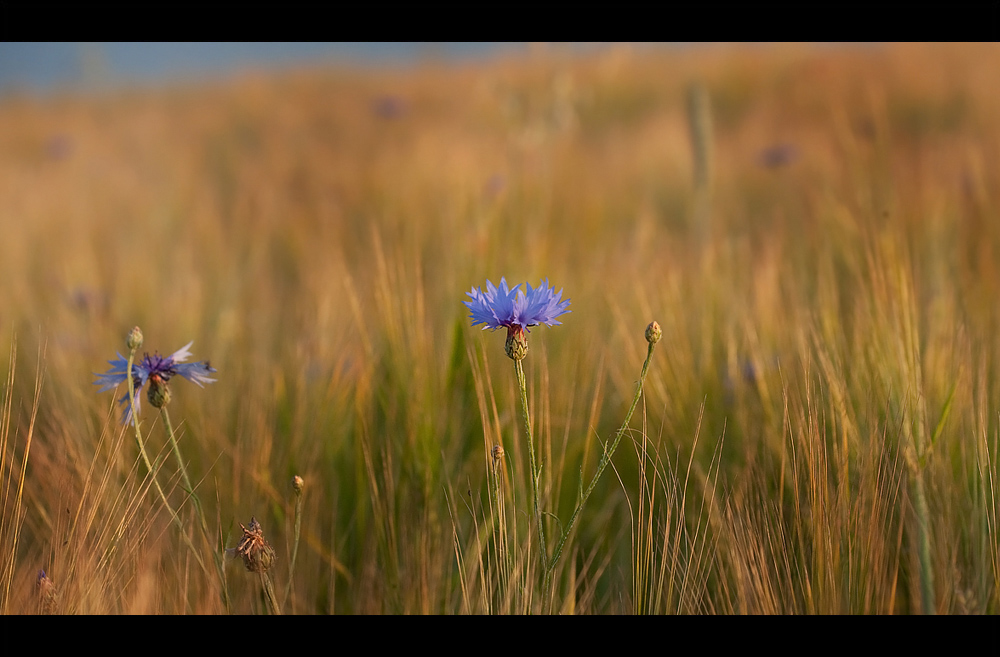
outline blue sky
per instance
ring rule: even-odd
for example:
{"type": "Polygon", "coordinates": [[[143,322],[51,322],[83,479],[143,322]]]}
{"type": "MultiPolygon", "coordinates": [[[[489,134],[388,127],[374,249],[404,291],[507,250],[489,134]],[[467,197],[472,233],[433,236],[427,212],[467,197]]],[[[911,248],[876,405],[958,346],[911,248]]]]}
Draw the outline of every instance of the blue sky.
{"type": "Polygon", "coordinates": [[[50,42],[18,43],[0,43],[0,92],[15,90],[45,91],[63,88],[85,88],[92,84],[149,83],[210,75],[223,75],[251,67],[280,67],[304,63],[337,62],[382,65],[406,65],[430,56],[461,59],[485,56],[503,50],[518,51],[526,48],[524,43],[474,42],[456,42],[436,43],[412,42],[324,43],[316,42],[270,43],[230,42],[225,43],[133,42],[100,43],[50,42]]]}

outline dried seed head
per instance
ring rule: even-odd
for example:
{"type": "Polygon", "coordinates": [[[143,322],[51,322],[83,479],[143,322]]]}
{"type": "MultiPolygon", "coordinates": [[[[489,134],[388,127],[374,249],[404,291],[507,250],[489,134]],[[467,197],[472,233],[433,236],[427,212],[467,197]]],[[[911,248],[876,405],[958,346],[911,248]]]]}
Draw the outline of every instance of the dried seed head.
{"type": "Polygon", "coordinates": [[[149,401],[151,405],[157,408],[161,408],[170,402],[171,395],[167,380],[158,374],[152,374],[149,378],[149,387],[147,395],[149,401]]]}
{"type": "Polygon", "coordinates": [[[135,325],[127,335],[126,344],[129,349],[133,351],[137,350],[143,345],[143,335],[141,329],[135,325]]]}
{"type": "Polygon", "coordinates": [[[243,557],[244,564],[248,571],[258,573],[265,573],[273,564],[276,557],[273,549],[265,539],[260,524],[252,516],[249,528],[241,524],[243,535],[236,552],[243,557]]]}
{"type": "Polygon", "coordinates": [[[301,495],[304,485],[304,481],[301,476],[295,475],[292,480],[292,485],[293,489],[297,495],[301,495]]]}
{"type": "Polygon", "coordinates": [[[648,343],[655,344],[662,338],[662,331],[660,326],[656,321],[652,321],[647,327],[645,331],[645,337],[648,343]]]}

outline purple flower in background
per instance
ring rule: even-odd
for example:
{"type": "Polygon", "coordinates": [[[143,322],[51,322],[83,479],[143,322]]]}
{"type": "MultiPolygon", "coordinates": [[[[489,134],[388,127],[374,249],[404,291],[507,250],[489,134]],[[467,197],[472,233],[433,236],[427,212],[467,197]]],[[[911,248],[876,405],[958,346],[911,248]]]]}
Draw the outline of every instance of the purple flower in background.
{"type": "MultiPolygon", "coordinates": [[[[166,384],[172,376],[179,375],[203,387],[205,383],[211,383],[217,380],[208,376],[217,371],[209,365],[209,361],[184,363],[191,355],[189,348],[194,342],[191,342],[168,357],[145,354],[143,358],[133,363],[132,372],[133,376],[136,414],[140,412],[140,392],[147,382],[152,380],[154,384],[161,385],[166,384]]],[[[127,381],[128,359],[119,353],[118,358],[109,362],[113,367],[105,373],[98,375],[94,384],[102,386],[99,392],[110,390],[127,381]]],[[[130,411],[126,410],[123,417],[123,423],[134,421],[130,411]]],[[[126,393],[118,402],[127,406],[130,397],[126,389],[126,393]]]]}
{"type": "Polygon", "coordinates": [[[384,119],[397,119],[403,117],[406,113],[408,109],[407,103],[400,97],[389,95],[377,97],[372,103],[372,110],[377,117],[384,119]]]}
{"type": "Polygon", "coordinates": [[[53,136],[46,142],[45,147],[46,154],[53,160],[61,160],[66,158],[72,154],[73,146],[73,141],[68,135],[62,134],[58,134],[53,136]]]}
{"type": "Polygon", "coordinates": [[[481,289],[474,288],[467,294],[472,300],[463,302],[471,311],[472,326],[485,323],[483,330],[507,327],[508,331],[507,350],[510,357],[519,361],[527,351],[527,344],[524,334],[528,327],[544,324],[550,326],[562,324],[555,318],[570,311],[566,310],[570,303],[569,299],[561,301],[562,289],[557,293],[548,286],[547,280],[543,280],[538,288],[534,288],[526,282],[527,293],[520,289],[519,285],[510,290],[503,276],[498,289],[488,280],[485,294],[481,289]],[[511,349],[516,344],[520,348],[511,349]]]}
{"type": "Polygon", "coordinates": [[[769,169],[775,169],[789,165],[793,163],[798,159],[800,154],[798,149],[793,144],[779,144],[762,150],[758,155],[758,163],[762,166],[769,169]]]}

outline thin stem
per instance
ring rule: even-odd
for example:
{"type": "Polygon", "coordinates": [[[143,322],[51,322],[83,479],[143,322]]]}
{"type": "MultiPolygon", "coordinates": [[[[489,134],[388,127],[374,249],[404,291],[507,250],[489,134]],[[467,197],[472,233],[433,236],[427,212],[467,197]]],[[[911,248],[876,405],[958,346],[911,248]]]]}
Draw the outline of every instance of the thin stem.
{"type": "Polygon", "coordinates": [[[917,519],[918,557],[919,555],[922,611],[926,615],[933,615],[935,611],[935,599],[934,577],[931,553],[931,544],[929,512],[923,480],[923,474],[919,467],[914,468],[912,482],[915,499],[915,512],[917,519]]]}
{"type": "Polygon", "coordinates": [[[507,546],[507,531],[502,487],[503,467],[503,457],[495,457],[491,467],[493,484],[493,502],[491,510],[494,515],[494,527],[493,536],[497,566],[498,602],[505,600],[511,571],[507,546]]]}
{"type": "Polygon", "coordinates": [[[608,465],[622,437],[627,429],[633,414],[641,397],[648,368],[655,346],[655,342],[649,342],[647,354],[640,376],[634,398],[623,423],[617,433],[615,439],[610,448],[605,450],[594,476],[578,503],[557,544],[551,560],[545,570],[545,581],[544,590],[548,590],[552,574],[556,565],[562,554],[563,548],[577,521],[580,513],[585,504],[608,465]]]}
{"type": "Polygon", "coordinates": [[[294,523],[294,535],[292,553],[290,559],[288,581],[285,596],[286,605],[292,591],[293,575],[296,560],[300,537],[302,508],[302,490],[296,490],[295,518],[294,523]]]}
{"type": "Polygon", "coordinates": [[[270,577],[265,573],[260,573],[260,578],[266,602],[270,613],[274,615],[282,615],[270,577]]]}
{"type": "Polygon", "coordinates": [[[196,493],[192,484],[178,446],[175,436],[174,431],[166,406],[162,406],[160,411],[172,450],[179,466],[184,485],[184,489],[191,498],[194,503],[200,519],[203,532],[207,539],[208,534],[206,521],[200,500],[196,493]]]}
{"type": "Polygon", "coordinates": [[[536,466],[535,452],[531,427],[525,377],[522,365],[520,360],[514,360],[516,374],[520,392],[525,422],[525,427],[529,448],[529,453],[534,512],[538,526],[540,557],[544,573],[546,569],[547,562],[546,551],[546,543],[544,535],[544,528],[541,514],[538,488],[540,471],[536,466]]]}
{"type": "MultiPolygon", "coordinates": [[[[180,469],[185,490],[195,505],[200,522],[203,538],[210,546],[214,542],[210,540],[208,526],[200,500],[192,484],[178,446],[170,416],[165,405],[159,409],[171,447],[180,469]]],[[[227,609],[231,606],[225,581],[223,555],[213,549],[213,557],[222,588],[223,599],[227,609]]]]}
{"type": "Polygon", "coordinates": [[[207,569],[197,550],[188,536],[178,515],[171,506],[156,476],[157,469],[150,462],[141,437],[141,432],[138,419],[135,412],[135,388],[132,374],[135,352],[134,347],[130,352],[127,367],[127,382],[129,394],[129,413],[135,430],[134,434],[141,458],[150,475],[164,505],[170,514],[173,521],[180,531],[181,536],[192,552],[199,565],[207,572],[207,569]]]}

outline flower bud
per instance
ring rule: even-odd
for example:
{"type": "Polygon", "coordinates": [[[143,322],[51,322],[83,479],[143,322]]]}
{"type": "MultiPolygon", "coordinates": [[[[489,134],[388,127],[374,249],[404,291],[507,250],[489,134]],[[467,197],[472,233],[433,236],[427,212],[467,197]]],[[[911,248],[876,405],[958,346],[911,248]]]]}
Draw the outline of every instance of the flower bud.
{"type": "Polygon", "coordinates": [[[170,402],[171,394],[166,380],[157,374],[154,374],[149,377],[149,388],[147,394],[148,399],[151,405],[159,409],[163,407],[170,402]]]}
{"type": "Polygon", "coordinates": [[[660,326],[656,321],[652,321],[647,327],[645,331],[645,337],[648,343],[654,345],[662,338],[662,331],[660,326]]]}
{"type": "Polygon", "coordinates": [[[501,444],[495,444],[492,450],[492,457],[493,461],[492,465],[495,472],[497,471],[504,456],[504,450],[501,444]]]}
{"type": "Polygon", "coordinates": [[[294,491],[297,495],[301,495],[304,485],[304,481],[301,476],[295,475],[292,480],[292,486],[294,491]]]}
{"type": "Polygon", "coordinates": [[[128,348],[132,351],[138,350],[143,345],[143,335],[141,329],[135,325],[127,335],[126,344],[128,348]]]}
{"type": "Polygon", "coordinates": [[[250,572],[265,572],[271,568],[276,559],[276,554],[273,548],[266,541],[256,553],[251,552],[248,559],[246,556],[243,561],[250,572]]]}
{"type": "Polygon", "coordinates": [[[508,330],[508,334],[505,346],[505,350],[507,354],[512,360],[519,361],[524,359],[528,350],[528,345],[524,329],[518,325],[513,325],[508,330]]]}

